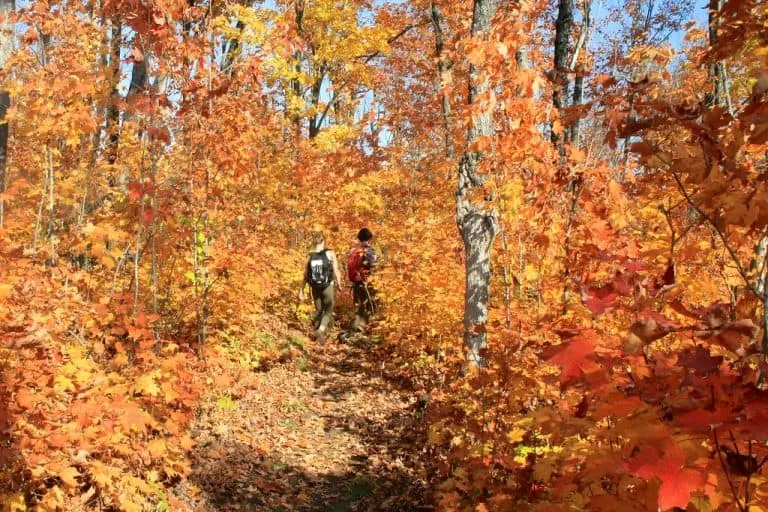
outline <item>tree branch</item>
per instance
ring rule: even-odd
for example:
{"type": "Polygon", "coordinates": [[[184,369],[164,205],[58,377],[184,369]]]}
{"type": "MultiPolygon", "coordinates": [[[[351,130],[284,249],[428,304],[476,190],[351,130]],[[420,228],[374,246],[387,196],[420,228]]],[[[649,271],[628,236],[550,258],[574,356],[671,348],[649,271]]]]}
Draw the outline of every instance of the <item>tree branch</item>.
{"type": "Polygon", "coordinates": [[[749,289],[754,293],[758,299],[765,300],[764,296],[751,281],[738,256],[729,242],[728,238],[721,228],[717,225],[715,221],[695,203],[690,195],[685,188],[679,176],[672,169],[671,163],[659,156],[659,158],[669,166],[669,171],[673,177],[681,193],[688,203],[715,231],[723,242],[726,249],[736,266],[739,273],[749,289]]]}

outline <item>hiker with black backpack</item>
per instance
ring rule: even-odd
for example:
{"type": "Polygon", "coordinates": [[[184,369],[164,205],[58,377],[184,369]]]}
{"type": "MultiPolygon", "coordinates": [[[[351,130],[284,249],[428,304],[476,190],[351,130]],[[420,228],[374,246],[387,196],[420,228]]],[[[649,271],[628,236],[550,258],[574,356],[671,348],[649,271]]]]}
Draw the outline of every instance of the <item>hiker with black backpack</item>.
{"type": "Polygon", "coordinates": [[[315,314],[313,320],[316,340],[322,344],[325,340],[326,333],[333,321],[334,295],[334,283],[337,289],[341,290],[342,288],[336,255],[333,251],[326,248],[324,236],[321,232],[313,232],[312,238],[313,249],[310,253],[305,268],[303,281],[299,294],[299,299],[303,301],[305,297],[305,286],[309,283],[315,308],[315,314]]]}
{"type": "Polygon", "coordinates": [[[362,228],[358,234],[359,243],[352,248],[349,253],[347,263],[348,278],[352,285],[353,297],[356,308],[355,318],[352,325],[353,330],[362,331],[368,323],[371,317],[375,312],[377,307],[375,290],[369,281],[370,274],[377,262],[376,252],[371,243],[373,236],[372,232],[367,228],[362,228]]]}

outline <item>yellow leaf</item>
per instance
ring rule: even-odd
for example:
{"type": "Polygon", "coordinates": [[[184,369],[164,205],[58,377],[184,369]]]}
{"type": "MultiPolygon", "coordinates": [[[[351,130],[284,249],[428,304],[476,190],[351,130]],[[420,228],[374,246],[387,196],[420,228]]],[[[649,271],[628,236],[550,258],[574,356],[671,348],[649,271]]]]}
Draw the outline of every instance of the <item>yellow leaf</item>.
{"type": "Polygon", "coordinates": [[[59,486],[53,486],[45,495],[40,505],[40,509],[51,512],[63,509],[65,498],[64,493],[59,486]]]}
{"type": "Polygon", "coordinates": [[[142,512],[142,506],[136,503],[130,498],[124,494],[119,496],[120,508],[126,512],[142,512]]]}
{"type": "Polygon", "coordinates": [[[1,285],[0,283],[0,298],[4,298],[10,295],[11,291],[13,290],[13,286],[10,284],[6,283],[2,283],[1,285]]]}
{"type": "Polygon", "coordinates": [[[70,379],[63,375],[57,375],[54,381],[54,390],[58,392],[75,391],[75,387],[73,383],[70,379]]]}
{"type": "Polygon", "coordinates": [[[167,451],[166,443],[161,439],[154,439],[148,443],[147,447],[153,460],[158,460],[163,458],[167,451]]]}
{"type": "Polygon", "coordinates": [[[160,388],[151,374],[145,374],[138,378],[135,384],[132,389],[136,393],[144,395],[148,395],[154,397],[158,396],[160,393],[160,388]]]}
{"type": "Polygon", "coordinates": [[[515,428],[507,433],[507,438],[510,443],[516,443],[521,442],[524,438],[527,431],[521,428],[515,428]]]}
{"type": "Polygon", "coordinates": [[[110,487],[114,476],[110,470],[110,468],[97,461],[94,461],[91,468],[90,472],[92,476],[94,482],[95,482],[102,487],[106,488],[110,487]]]}
{"type": "Polygon", "coordinates": [[[2,509],[11,512],[25,512],[27,509],[23,493],[16,493],[10,494],[0,495],[0,505],[2,505],[2,509]]]}
{"type": "Polygon", "coordinates": [[[80,475],[76,468],[72,467],[68,467],[59,473],[59,477],[66,486],[71,487],[78,487],[79,483],[76,478],[80,475]]]}
{"type": "Polygon", "coordinates": [[[98,259],[103,265],[109,269],[113,269],[116,265],[114,260],[109,256],[105,255],[98,259]]]}

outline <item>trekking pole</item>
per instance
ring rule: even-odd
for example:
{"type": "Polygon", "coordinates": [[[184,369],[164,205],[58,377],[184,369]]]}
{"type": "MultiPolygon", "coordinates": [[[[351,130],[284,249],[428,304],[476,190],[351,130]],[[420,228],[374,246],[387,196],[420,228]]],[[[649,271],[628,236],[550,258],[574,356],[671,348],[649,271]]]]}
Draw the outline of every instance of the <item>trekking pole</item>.
{"type": "Polygon", "coordinates": [[[374,303],[368,288],[367,282],[363,282],[363,285],[367,295],[369,304],[370,304],[372,313],[375,314],[376,312],[376,308],[375,303],[374,303]]]}

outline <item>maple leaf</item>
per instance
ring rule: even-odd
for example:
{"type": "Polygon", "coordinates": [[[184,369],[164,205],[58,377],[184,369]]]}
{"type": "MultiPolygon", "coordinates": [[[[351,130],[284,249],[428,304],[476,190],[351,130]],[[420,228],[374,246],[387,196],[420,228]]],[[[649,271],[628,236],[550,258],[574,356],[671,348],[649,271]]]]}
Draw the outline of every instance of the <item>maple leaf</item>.
{"type": "Polygon", "coordinates": [[[514,444],[522,441],[527,433],[526,429],[519,428],[515,428],[507,433],[507,439],[510,443],[514,444]]]}
{"type": "Polygon", "coordinates": [[[0,299],[8,298],[13,290],[13,285],[8,283],[0,283],[0,299]]]}
{"type": "Polygon", "coordinates": [[[702,409],[693,410],[676,416],[675,421],[680,424],[700,432],[708,432],[712,429],[728,421],[733,417],[733,413],[729,410],[724,408],[719,408],[713,411],[702,409]]]}
{"type": "Polygon", "coordinates": [[[635,355],[639,353],[644,346],[667,335],[675,329],[676,325],[661,315],[655,312],[646,310],[641,314],[642,318],[634,323],[632,325],[624,343],[624,350],[627,355],[635,355]]]}
{"type": "Polygon", "coordinates": [[[80,476],[80,474],[77,469],[73,467],[68,467],[61,471],[58,475],[59,477],[65,485],[72,488],[77,487],[79,483],[76,478],[80,476]]]}
{"type": "Polygon", "coordinates": [[[152,458],[154,461],[162,460],[165,455],[167,451],[167,446],[164,440],[160,439],[154,439],[148,443],[147,447],[152,458]]]}
{"type": "Polygon", "coordinates": [[[589,362],[587,357],[593,355],[595,351],[595,344],[597,340],[597,333],[591,331],[585,331],[564,343],[564,347],[560,346],[556,348],[560,351],[550,358],[548,362],[561,366],[562,370],[560,376],[560,381],[562,385],[566,385],[580,377],[582,372],[582,367],[589,362]]]}
{"type": "Polygon", "coordinates": [[[155,379],[154,374],[145,374],[138,378],[132,388],[133,392],[138,394],[147,395],[154,397],[158,396],[161,392],[161,390],[155,379]]]}
{"type": "Polygon", "coordinates": [[[35,401],[34,396],[27,388],[23,388],[16,392],[16,401],[19,406],[25,409],[31,409],[34,405],[35,401]]]}
{"type": "Polygon", "coordinates": [[[709,375],[717,371],[723,361],[723,356],[712,356],[707,348],[699,345],[695,350],[689,350],[678,355],[678,365],[691,369],[698,375],[709,375]]]}
{"type": "Polygon", "coordinates": [[[129,183],[128,182],[129,198],[130,200],[135,201],[140,199],[144,196],[145,192],[143,187],[141,183],[137,181],[133,181],[129,183]]]}
{"type": "Polygon", "coordinates": [[[701,471],[692,469],[684,468],[685,456],[681,450],[671,449],[661,457],[658,448],[648,447],[628,463],[624,464],[625,469],[632,475],[648,480],[657,479],[661,482],[658,499],[658,505],[663,511],[675,507],[686,508],[691,498],[691,494],[702,489],[706,482],[706,477],[701,471]]]}
{"type": "Polygon", "coordinates": [[[592,313],[596,317],[613,308],[616,304],[619,295],[611,283],[600,286],[591,286],[587,284],[583,284],[579,283],[581,294],[581,301],[592,313]]]}

